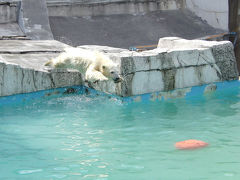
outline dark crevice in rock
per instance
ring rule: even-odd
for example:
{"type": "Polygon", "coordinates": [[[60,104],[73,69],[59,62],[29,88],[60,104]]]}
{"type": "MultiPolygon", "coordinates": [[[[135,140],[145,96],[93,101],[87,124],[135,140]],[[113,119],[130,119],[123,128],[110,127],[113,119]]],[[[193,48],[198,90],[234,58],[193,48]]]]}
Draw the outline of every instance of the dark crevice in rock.
{"type": "Polygon", "coordinates": [[[8,2],[0,2],[0,5],[3,5],[12,6],[12,3],[8,2]]]}
{"type": "Polygon", "coordinates": [[[199,61],[200,57],[208,64],[213,64],[207,60],[209,59],[205,57],[204,58],[204,54],[200,52],[199,53],[198,59],[199,61]]]}
{"type": "Polygon", "coordinates": [[[21,85],[23,91],[24,88],[24,80],[25,74],[24,73],[24,69],[20,69],[23,71],[21,71],[22,73],[21,85]]]}
{"type": "Polygon", "coordinates": [[[0,83],[1,88],[0,93],[1,97],[4,89],[4,83],[5,73],[5,69],[6,65],[3,63],[1,63],[2,67],[2,78],[1,76],[2,80],[0,83]]]}
{"type": "Polygon", "coordinates": [[[137,71],[133,72],[130,72],[123,75],[123,77],[128,76],[126,75],[134,74],[140,72],[145,72],[158,71],[162,71],[175,70],[189,68],[191,67],[196,68],[211,65],[209,66],[213,66],[216,64],[212,63],[210,64],[203,64],[196,66],[197,65],[192,65],[181,67],[168,68],[160,69],[156,69],[142,70],[137,71]]]}
{"type": "Polygon", "coordinates": [[[163,70],[162,72],[164,87],[164,91],[167,91],[175,89],[175,81],[176,69],[171,69],[169,70],[163,70]]]}
{"type": "Polygon", "coordinates": [[[56,87],[53,77],[53,74],[51,73],[49,73],[49,77],[51,81],[52,86],[51,84],[52,88],[54,88],[56,87]]]}
{"type": "Polygon", "coordinates": [[[125,76],[124,81],[123,80],[121,88],[122,96],[131,96],[132,94],[132,81],[134,76],[134,72],[133,74],[129,74],[125,76]]]}
{"type": "Polygon", "coordinates": [[[180,60],[179,59],[180,51],[177,56],[177,60],[181,68],[182,66],[183,68],[183,66],[180,60]]]}
{"type": "Polygon", "coordinates": [[[30,40],[30,39],[24,36],[0,36],[0,40],[30,40]]]}
{"type": "Polygon", "coordinates": [[[135,72],[136,70],[135,63],[134,65],[133,57],[130,57],[126,58],[122,58],[121,63],[121,74],[124,78],[128,73],[129,72],[135,72]]]}
{"type": "Polygon", "coordinates": [[[49,54],[54,53],[60,53],[63,51],[59,51],[55,50],[57,51],[23,51],[19,52],[7,51],[0,51],[0,54],[39,54],[44,53],[48,54],[49,52],[49,54]]]}
{"type": "Polygon", "coordinates": [[[203,66],[196,66],[198,67],[194,68],[194,70],[198,80],[199,80],[200,84],[204,84],[204,82],[202,78],[202,74],[203,66]]]}
{"type": "MultiPolygon", "coordinates": [[[[32,72],[32,76],[33,84],[36,91],[37,89],[35,78],[35,72],[33,70],[32,72]]],[[[36,72],[36,73],[37,73],[38,72],[36,72]]]]}

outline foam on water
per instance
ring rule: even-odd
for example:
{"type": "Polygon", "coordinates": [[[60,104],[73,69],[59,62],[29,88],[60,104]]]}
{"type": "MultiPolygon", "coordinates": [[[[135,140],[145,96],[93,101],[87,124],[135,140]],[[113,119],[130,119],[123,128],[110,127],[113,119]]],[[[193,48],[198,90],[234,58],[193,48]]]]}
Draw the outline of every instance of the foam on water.
{"type": "Polygon", "coordinates": [[[196,97],[191,99],[180,99],[157,102],[123,103],[118,99],[105,96],[79,95],[66,95],[54,98],[45,99],[0,107],[0,179],[87,179],[112,179],[116,180],[129,179],[162,179],[166,180],[179,179],[198,179],[211,180],[240,179],[240,174],[238,170],[240,166],[240,130],[240,105],[239,86],[227,90],[213,93],[207,96],[196,97]],[[187,139],[198,139],[210,143],[208,147],[202,149],[186,151],[180,151],[174,148],[174,143],[187,139]]]}

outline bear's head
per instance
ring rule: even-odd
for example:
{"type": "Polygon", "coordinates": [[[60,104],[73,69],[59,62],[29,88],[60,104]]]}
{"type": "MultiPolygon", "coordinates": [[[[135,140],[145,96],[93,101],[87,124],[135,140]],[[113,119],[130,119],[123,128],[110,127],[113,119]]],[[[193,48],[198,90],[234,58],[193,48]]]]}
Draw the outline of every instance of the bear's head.
{"type": "Polygon", "coordinates": [[[117,66],[117,64],[113,64],[109,65],[109,64],[107,65],[103,65],[101,66],[101,70],[100,70],[104,76],[108,77],[106,78],[110,78],[116,83],[122,82],[121,81],[122,79],[120,75],[119,74],[117,66]]]}
{"type": "Polygon", "coordinates": [[[122,81],[122,79],[119,72],[119,65],[115,63],[107,56],[101,53],[98,57],[99,57],[98,63],[99,67],[99,71],[106,77],[111,79],[116,83],[118,83],[122,81]]]}

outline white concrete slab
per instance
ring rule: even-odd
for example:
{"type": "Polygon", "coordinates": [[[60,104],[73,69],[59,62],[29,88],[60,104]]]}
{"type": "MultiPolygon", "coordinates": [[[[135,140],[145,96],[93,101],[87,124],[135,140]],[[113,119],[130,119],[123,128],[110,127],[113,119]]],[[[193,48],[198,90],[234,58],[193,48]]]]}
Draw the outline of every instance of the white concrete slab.
{"type": "Polygon", "coordinates": [[[44,52],[60,52],[64,50],[65,48],[69,47],[71,47],[58,41],[52,40],[45,40],[47,41],[41,40],[35,40],[37,41],[31,40],[26,40],[22,41],[16,40],[1,40],[0,49],[0,54],[7,53],[13,54],[14,53],[28,53],[44,52]]]}
{"type": "Polygon", "coordinates": [[[50,72],[45,69],[44,64],[49,60],[54,57],[58,56],[63,49],[68,46],[59,42],[55,41],[44,41],[12,40],[1,40],[0,43],[0,96],[6,96],[15,94],[32,92],[36,91],[56,88],[77,85],[82,85],[82,80],[80,72],[69,70],[55,70],[50,72]]]}

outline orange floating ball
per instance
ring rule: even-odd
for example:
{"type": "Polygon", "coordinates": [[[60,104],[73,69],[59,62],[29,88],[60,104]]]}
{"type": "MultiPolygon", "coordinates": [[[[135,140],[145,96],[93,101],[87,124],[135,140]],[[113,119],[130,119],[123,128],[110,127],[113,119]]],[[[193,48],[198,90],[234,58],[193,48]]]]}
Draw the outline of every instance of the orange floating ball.
{"type": "Polygon", "coordinates": [[[203,141],[191,139],[189,140],[187,140],[179,142],[176,143],[175,146],[177,149],[184,149],[182,150],[187,149],[185,150],[190,149],[194,149],[201,148],[209,145],[207,144],[209,143],[207,143],[203,141]]]}

